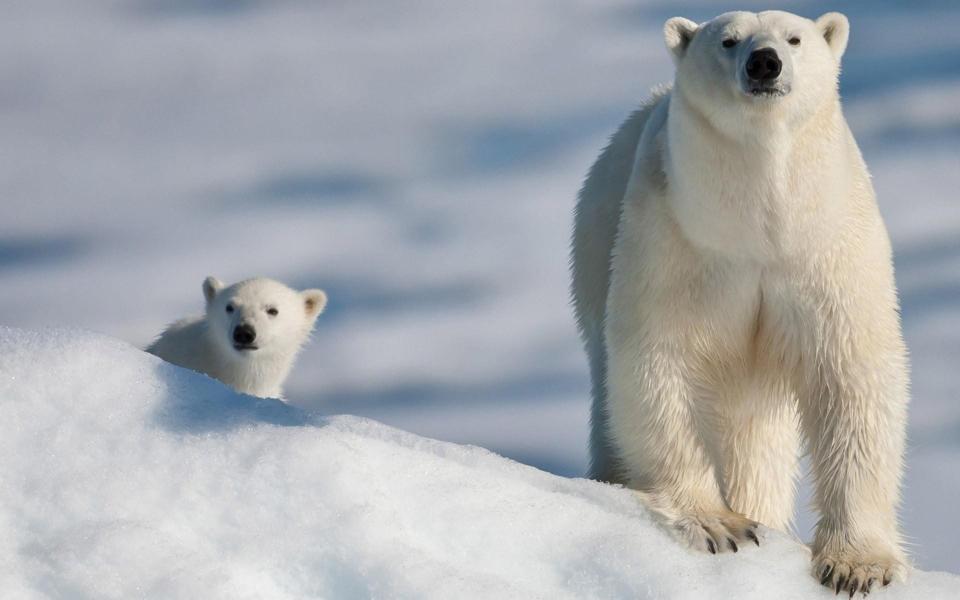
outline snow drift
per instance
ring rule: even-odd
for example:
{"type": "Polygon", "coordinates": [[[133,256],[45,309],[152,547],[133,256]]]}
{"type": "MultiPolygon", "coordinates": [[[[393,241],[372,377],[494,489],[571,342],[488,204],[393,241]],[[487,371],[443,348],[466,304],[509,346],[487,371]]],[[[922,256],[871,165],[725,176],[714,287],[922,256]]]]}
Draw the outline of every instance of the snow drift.
{"type": "MultiPolygon", "coordinates": [[[[757,598],[800,599],[834,597],[810,578],[806,548],[786,537],[766,531],[761,547],[721,556],[690,553],[676,545],[648,519],[629,491],[584,480],[563,479],[500,457],[484,449],[428,440],[356,416],[324,417],[274,401],[238,395],[208,378],[164,363],[124,343],[93,334],[64,330],[34,331],[0,328],[0,584],[4,597],[29,598],[197,598],[757,598]]],[[[909,584],[876,591],[875,598],[957,598],[960,576],[915,571],[909,584]]]]}

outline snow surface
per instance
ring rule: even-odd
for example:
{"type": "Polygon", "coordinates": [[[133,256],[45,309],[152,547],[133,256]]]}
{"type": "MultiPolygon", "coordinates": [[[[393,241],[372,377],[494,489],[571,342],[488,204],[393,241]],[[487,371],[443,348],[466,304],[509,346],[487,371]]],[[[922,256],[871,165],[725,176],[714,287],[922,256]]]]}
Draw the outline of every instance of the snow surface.
{"type": "MultiPolygon", "coordinates": [[[[326,417],[278,402],[236,394],[212,379],[171,365],[115,339],[74,330],[25,330],[0,327],[0,586],[4,598],[498,598],[572,598],[805,599],[835,597],[810,577],[807,549],[784,536],[765,531],[761,547],[718,556],[686,551],[655,527],[629,491],[583,479],[565,479],[501,457],[482,448],[430,440],[355,416],[326,417]]],[[[916,571],[909,582],[874,593],[879,600],[956,598],[960,576],[916,571]]]]}
{"type": "MultiPolygon", "coordinates": [[[[684,0],[411,0],[397,1],[227,0],[17,0],[3,4],[0,36],[0,323],[25,328],[68,326],[100,331],[143,347],[170,321],[202,309],[201,282],[209,274],[230,281],[259,274],[330,292],[330,306],[288,383],[287,396],[300,407],[370,417],[418,434],[481,446],[559,475],[579,475],[585,471],[589,392],[587,370],[568,303],[567,248],[576,189],[606,138],[654,85],[672,78],[672,64],[662,42],[662,23],[677,14],[701,21],[729,9],[781,8],[812,17],[833,9],[850,15],[852,30],[841,82],[845,111],[869,163],[893,243],[914,377],[902,522],[920,567],[960,572],[960,539],[954,498],[960,497],[960,40],[960,1],[684,0]]],[[[809,540],[813,518],[801,505],[799,533],[809,540]]]]}

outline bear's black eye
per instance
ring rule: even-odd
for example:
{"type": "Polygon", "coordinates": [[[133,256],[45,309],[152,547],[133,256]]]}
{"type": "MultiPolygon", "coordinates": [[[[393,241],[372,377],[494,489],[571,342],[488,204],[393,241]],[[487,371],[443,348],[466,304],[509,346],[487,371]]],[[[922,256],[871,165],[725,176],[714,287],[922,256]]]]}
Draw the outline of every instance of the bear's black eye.
{"type": "Polygon", "coordinates": [[[725,48],[731,48],[735,46],[738,42],[739,41],[733,38],[727,38],[722,41],[722,46],[725,48]]]}
{"type": "Polygon", "coordinates": [[[791,37],[788,41],[789,44],[793,46],[799,46],[801,41],[799,37],[793,36],[795,37],[791,37]]]}
{"type": "Polygon", "coordinates": [[[279,312],[278,309],[272,307],[266,310],[267,314],[271,316],[277,316],[279,312]]]}
{"type": "Polygon", "coordinates": [[[234,306],[231,304],[227,304],[225,309],[227,313],[231,313],[234,312],[234,306]]]}

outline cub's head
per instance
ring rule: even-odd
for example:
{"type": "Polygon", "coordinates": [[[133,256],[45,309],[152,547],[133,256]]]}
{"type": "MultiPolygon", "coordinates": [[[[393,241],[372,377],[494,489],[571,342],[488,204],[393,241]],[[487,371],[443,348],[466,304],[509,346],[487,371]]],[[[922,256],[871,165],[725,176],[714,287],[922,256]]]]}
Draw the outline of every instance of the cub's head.
{"type": "Polygon", "coordinates": [[[323,291],[315,289],[299,292],[271,279],[263,278],[249,279],[227,287],[215,277],[208,277],[203,283],[203,290],[206,301],[206,318],[209,334],[227,356],[246,359],[276,355],[287,355],[295,353],[307,338],[317,317],[325,307],[328,298],[323,291]]]}
{"type": "Polygon", "coordinates": [[[768,11],[759,13],[729,12],[701,24],[679,17],[670,18],[664,26],[665,42],[676,64],[676,90],[711,122],[755,121],[757,116],[774,116],[795,123],[802,122],[826,101],[836,98],[840,61],[848,42],[849,26],[847,18],[839,13],[827,13],[814,21],[783,11],[768,11]]]}

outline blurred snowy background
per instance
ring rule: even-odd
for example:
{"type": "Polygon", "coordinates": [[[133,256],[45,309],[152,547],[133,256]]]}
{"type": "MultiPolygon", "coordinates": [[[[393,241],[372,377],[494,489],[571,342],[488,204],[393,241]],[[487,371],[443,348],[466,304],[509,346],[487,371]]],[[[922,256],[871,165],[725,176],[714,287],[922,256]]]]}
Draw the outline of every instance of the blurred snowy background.
{"type": "MultiPolygon", "coordinates": [[[[659,33],[664,19],[678,14],[700,21],[731,8],[766,9],[766,2],[579,0],[384,2],[281,0],[16,0],[4,6],[0,35],[0,323],[19,327],[74,326],[100,331],[144,347],[170,320],[202,310],[201,280],[210,273],[228,281],[260,274],[328,291],[332,302],[287,386],[291,403],[325,412],[365,415],[422,435],[480,445],[559,475],[581,475],[586,465],[588,375],[567,302],[567,246],[573,200],[586,169],[622,118],[673,70],[659,33]]],[[[866,156],[894,243],[906,334],[913,361],[913,398],[903,520],[919,567],[960,572],[960,542],[953,503],[960,494],[960,73],[960,3],[947,0],[856,2],[784,1],[778,7],[811,17],[836,9],[851,17],[852,32],[841,84],[846,113],[866,156]]],[[[805,510],[799,518],[800,535],[808,539],[813,520],[805,510]]]]}

